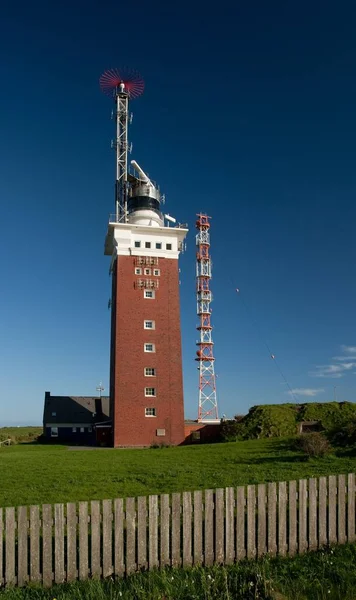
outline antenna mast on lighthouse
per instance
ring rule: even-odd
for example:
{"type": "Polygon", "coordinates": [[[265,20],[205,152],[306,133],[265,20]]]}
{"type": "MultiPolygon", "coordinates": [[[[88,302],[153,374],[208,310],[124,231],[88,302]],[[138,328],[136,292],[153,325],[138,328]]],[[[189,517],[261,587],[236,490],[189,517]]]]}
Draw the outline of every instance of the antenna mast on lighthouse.
{"type": "Polygon", "coordinates": [[[198,214],[196,224],[197,233],[196,238],[197,253],[196,258],[196,281],[197,303],[197,313],[200,321],[197,329],[200,333],[200,339],[197,343],[198,347],[197,356],[199,375],[199,397],[198,422],[218,422],[218,411],[216,389],[216,379],[214,367],[214,357],[213,348],[210,304],[212,300],[212,295],[210,290],[211,268],[211,261],[209,252],[210,248],[210,230],[209,216],[202,214],[198,214]]]}
{"type": "Polygon", "coordinates": [[[116,149],[116,173],[115,196],[116,222],[127,222],[128,218],[127,202],[128,200],[128,153],[130,150],[128,140],[128,125],[132,120],[132,115],[129,116],[129,99],[135,98],[142,94],[144,90],[144,82],[140,75],[135,71],[124,69],[110,69],[102,74],[99,81],[101,89],[104,93],[113,97],[115,104],[116,126],[116,139],[112,142],[112,146],[116,149]]]}

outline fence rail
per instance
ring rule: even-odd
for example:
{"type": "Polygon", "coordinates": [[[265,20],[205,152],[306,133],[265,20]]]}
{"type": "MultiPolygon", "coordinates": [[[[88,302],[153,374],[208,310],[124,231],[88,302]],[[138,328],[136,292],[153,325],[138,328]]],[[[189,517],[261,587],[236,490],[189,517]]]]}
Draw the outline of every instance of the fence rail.
{"type": "Polygon", "coordinates": [[[93,577],[124,576],[140,569],[150,569],[154,567],[229,564],[246,557],[253,558],[267,554],[292,555],[333,543],[355,542],[355,474],[349,474],[292,481],[169,494],[123,499],[12,508],[0,508],[0,585],[24,585],[29,582],[41,583],[48,587],[55,583],[93,577]]]}

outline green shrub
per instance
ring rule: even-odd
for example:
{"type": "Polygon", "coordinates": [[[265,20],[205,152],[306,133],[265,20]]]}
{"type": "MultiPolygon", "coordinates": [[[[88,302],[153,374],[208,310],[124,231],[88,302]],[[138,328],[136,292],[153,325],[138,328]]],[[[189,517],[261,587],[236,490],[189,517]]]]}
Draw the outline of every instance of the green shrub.
{"type": "Polygon", "coordinates": [[[288,437],[296,434],[297,430],[297,415],[295,405],[285,404],[283,405],[260,405],[252,407],[247,415],[243,419],[236,423],[232,429],[236,434],[237,438],[242,440],[251,439],[282,437],[288,437]]]}
{"type": "Polygon", "coordinates": [[[343,427],[339,428],[334,428],[330,433],[330,438],[333,444],[337,446],[346,447],[356,446],[356,420],[354,420],[349,423],[343,427]]]}
{"type": "Polygon", "coordinates": [[[311,432],[313,433],[303,434],[297,437],[295,441],[295,447],[306,455],[307,458],[322,457],[328,454],[331,450],[331,446],[329,442],[326,437],[322,433],[316,432],[311,432]]]}

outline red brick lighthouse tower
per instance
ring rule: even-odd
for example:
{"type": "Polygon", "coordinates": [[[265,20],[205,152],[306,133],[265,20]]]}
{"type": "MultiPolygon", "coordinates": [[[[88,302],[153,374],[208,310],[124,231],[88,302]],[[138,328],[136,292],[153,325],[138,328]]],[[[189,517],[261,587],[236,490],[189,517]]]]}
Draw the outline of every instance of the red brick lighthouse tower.
{"type": "Polygon", "coordinates": [[[181,344],[178,260],[188,229],[176,224],[175,219],[162,213],[163,198],[158,187],[134,160],[129,173],[127,158],[128,147],[129,100],[143,93],[143,82],[137,73],[112,70],[103,74],[100,80],[101,89],[113,96],[115,104],[116,126],[116,213],[110,217],[105,244],[105,254],[111,256],[112,287],[111,309],[112,313],[111,331],[110,392],[114,447],[137,446],[148,446],[153,443],[180,444],[184,439],[184,411],[181,344]]]}

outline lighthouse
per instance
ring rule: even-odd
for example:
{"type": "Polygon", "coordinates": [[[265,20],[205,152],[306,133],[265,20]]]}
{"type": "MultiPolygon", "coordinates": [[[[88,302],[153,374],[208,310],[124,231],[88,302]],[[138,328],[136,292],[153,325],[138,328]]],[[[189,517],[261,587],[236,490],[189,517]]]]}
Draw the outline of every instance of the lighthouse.
{"type": "Polygon", "coordinates": [[[163,212],[164,199],[158,186],[134,159],[128,166],[128,127],[130,120],[129,101],[143,92],[143,82],[138,74],[121,70],[111,70],[103,74],[100,80],[101,90],[113,96],[116,127],[116,138],[113,145],[116,152],[115,214],[110,215],[105,243],[105,254],[111,257],[112,292],[111,297],[110,400],[110,412],[113,432],[112,441],[114,447],[136,447],[157,444],[179,445],[184,439],[184,414],[178,260],[188,231],[184,225],[177,224],[175,219],[163,212]]]}

